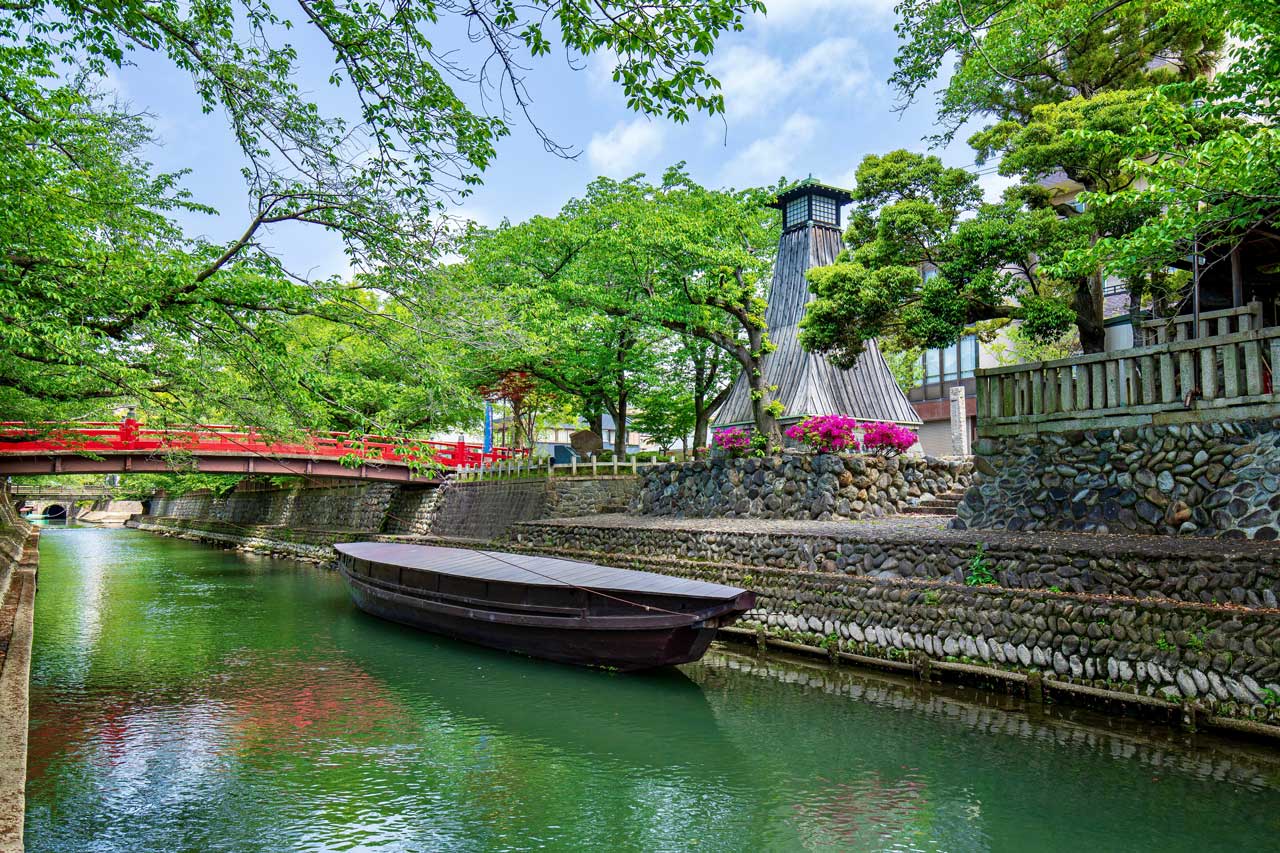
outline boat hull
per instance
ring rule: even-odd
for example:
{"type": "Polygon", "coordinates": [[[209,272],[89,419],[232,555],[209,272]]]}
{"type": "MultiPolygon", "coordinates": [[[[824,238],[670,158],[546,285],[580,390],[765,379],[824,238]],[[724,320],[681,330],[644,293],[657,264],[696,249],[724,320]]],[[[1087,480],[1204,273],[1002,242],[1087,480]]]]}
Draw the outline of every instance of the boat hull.
{"type": "Polygon", "coordinates": [[[755,603],[753,593],[733,589],[738,594],[722,600],[713,599],[679,603],[662,599],[627,599],[610,593],[573,586],[548,593],[545,586],[521,596],[518,585],[485,586],[491,600],[460,595],[445,575],[382,564],[339,560],[339,566],[355,606],[373,616],[478,645],[569,664],[632,671],[697,661],[706,651],[720,626],[730,624],[755,603]],[[590,603],[577,609],[567,606],[571,596],[590,603]],[[545,604],[530,604],[541,594],[545,604]]]}
{"type": "Polygon", "coordinates": [[[688,626],[675,628],[602,630],[586,628],[569,631],[554,628],[514,625],[430,612],[405,602],[390,600],[377,589],[348,579],[351,598],[358,608],[371,615],[430,632],[488,647],[568,664],[632,671],[696,661],[703,656],[716,634],[716,628],[688,626]]]}

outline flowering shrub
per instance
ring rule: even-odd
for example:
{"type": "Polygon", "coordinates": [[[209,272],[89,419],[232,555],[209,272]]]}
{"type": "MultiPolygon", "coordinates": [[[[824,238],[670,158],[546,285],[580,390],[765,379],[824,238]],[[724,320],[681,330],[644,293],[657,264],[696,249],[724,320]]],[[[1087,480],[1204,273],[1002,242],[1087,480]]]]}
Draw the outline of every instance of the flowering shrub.
{"type": "Polygon", "coordinates": [[[820,452],[853,452],[861,450],[887,456],[895,456],[908,450],[918,441],[917,436],[910,430],[899,425],[875,422],[861,423],[850,417],[839,415],[828,415],[811,417],[787,428],[785,434],[790,438],[820,452]]]}
{"type": "Polygon", "coordinates": [[[766,436],[742,427],[728,427],[717,431],[713,434],[712,441],[713,446],[732,457],[738,457],[751,456],[762,457],[768,454],[770,448],[766,436]]]}
{"type": "Polygon", "coordinates": [[[910,449],[918,440],[916,434],[908,428],[896,424],[882,423],[876,422],[861,425],[864,431],[862,442],[865,450],[887,456],[896,456],[910,449]]]}
{"type": "Polygon", "coordinates": [[[810,417],[787,428],[785,434],[790,438],[821,452],[837,452],[847,450],[856,450],[859,445],[857,431],[860,425],[855,419],[840,415],[826,415],[810,417]]]}
{"type": "Polygon", "coordinates": [[[714,431],[712,442],[715,448],[722,450],[733,456],[742,456],[751,446],[751,437],[749,431],[741,427],[729,427],[714,431]]]}

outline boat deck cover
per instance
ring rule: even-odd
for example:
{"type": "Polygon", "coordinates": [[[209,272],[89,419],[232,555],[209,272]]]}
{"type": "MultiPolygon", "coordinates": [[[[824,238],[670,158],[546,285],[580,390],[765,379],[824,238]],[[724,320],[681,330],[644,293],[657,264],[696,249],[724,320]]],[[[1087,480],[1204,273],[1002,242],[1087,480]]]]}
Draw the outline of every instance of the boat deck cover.
{"type": "Polygon", "coordinates": [[[721,599],[736,597],[745,590],[724,585],[657,574],[602,566],[578,561],[531,555],[420,545],[372,542],[335,543],[338,552],[361,560],[487,581],[546,586],[572,586],[597,589],[721,599]]]}

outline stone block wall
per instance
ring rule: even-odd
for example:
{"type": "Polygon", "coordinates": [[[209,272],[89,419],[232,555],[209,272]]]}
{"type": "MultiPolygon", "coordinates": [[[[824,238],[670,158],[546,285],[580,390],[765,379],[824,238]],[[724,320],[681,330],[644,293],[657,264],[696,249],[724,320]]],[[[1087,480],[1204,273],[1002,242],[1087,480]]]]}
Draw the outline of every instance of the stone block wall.
{"type": "MultiPolygon", "coordinates": [[[[1089,592],[968,585],[954,580],[954,571],[937,580],[905,563],[885,570],[888,561],[906,558],[906,551],[890,552],[881,544],[880,570],[864,572],[865,557],[840,571],[824,570],[855,543],[829,540],[828,549],[799,564],[790,561],[798,544],[782,533],[760,533],[744,563],[728,557],[742,552],[710,549],[718,543],[662,529],[648,531],[643,545],[619,528],[541,522],[516,526],[513,536],[523,549],[741,586],[757,592],[757,606],[740,625],[779,639],[891,660],[961,662],[997,670],[1028,672],[1086,687],[1182,702],[1195,700],[1215,715],[1280,724],[1280,612],[1275,607],[1196,603],[1147,591],[1146,596],[1120,595],[1097,580],[1089,592]]],[[[1072,563],[1087,558],[1061,541],[1056,548],[1072,563]]],[[[719,532],[720,544],[741,538],[719,532]]],[[[1013,542],[1005,559],[1015,560],[1013,542]]]]}
{"type": "Polygon", "coordinates": [[[4,598],[15,570],[22,564],[25,556],[32,559],[38,538],[38,531],[18,514],[14,501],[5,484],[0,483],[0,601],[4,598]]]}
{"type": "Polygon", "coordinates": [[[735,459],[722,457],[661,465],[646,473],[632,511],[638,515],[700,518],[827,519],[852,519],[878,517],[900,512],[926,497],[968,487],[973,466],[965,460],[910,456],[887,458],[873,455],[818,454],[790,451],[772,457],[735,459]]]}
{"type": "Polygon", "coordinates": [[[634,476],[602,476],[596,477],[553,478],[548,483],[545,518],[572,518],[601,513],[620,512],[626,510],[640,490],[641,478],[634,476]]]}
{"type": "Polygon", "coordinates": [[[327,486],[311,486],[288,488],[264,488],[253,485],[239,487],[221,496],[202,491],[174,497],[165,496],[152,499],[151,516],[211,520],[238,524],[349,530],[381,530],[396,485],[385,483],[362,483],[327,486]]]}
{"type": "Polygon", "coordinates": [[[877,524],[851,529],[835,523],[809,530],[790,530],[782,523],[756,531],[627,524],[626,517],[601,517],[576,524],[570,521],[521,525],[513,530],[513,538],[525,546],[621,553],[649,559],[674,558],[713,563],[786,568],[885,579],[943,580],[964,585],[969,578],[970,566],[981,547],[985,564],[1003,588],[1048,590],[1188,602],[1280,608],[1280,546],[1269,543],[1241,543],[1229,548],[1202,542],[1171,545],[1144,537],[1059,537],[944,530],[918,525],[877,524]]]}
{"type": "Polygon", "coordinates": [[[1069,530],[1271,540],[1280,538],[1280,420],[1258,419],[1239,422],[1139,427],[1084,432],[1044,433],[981,439],[976,443],[974,480],[957,512],[956,528],[1022,530],[1069,530]]]}
{"type": "Polygon", "coordinates": [[[251,483],[223,495],[201,492],[173,497],[153,498],[149,515],[159,518],[193,519],[238,525],[470,538],[493,538],[501,535],[515,522],[544,518],[572,517],[624,509],[638,489],[638,477],[539,477],[520,480],[450,481],[441,486],[370,483],[268,489],[251,483]]]}

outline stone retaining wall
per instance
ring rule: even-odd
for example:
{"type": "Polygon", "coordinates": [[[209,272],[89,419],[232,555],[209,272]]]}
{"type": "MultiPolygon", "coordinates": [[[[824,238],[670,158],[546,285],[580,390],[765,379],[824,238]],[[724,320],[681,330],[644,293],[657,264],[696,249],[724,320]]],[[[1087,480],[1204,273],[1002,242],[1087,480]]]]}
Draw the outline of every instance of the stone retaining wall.
{"type": "Polygon", "coordinates": [[[938,521],[869,522],[856,525],[835,523],[762,523],[754,527],[650,521],[622,516],[589,518],[581,524],[566,522],[520,525],[512,531],[515,541],[532,547],[567,548],[654,558],[672,557],[714,563],[802,569],[836,574],[967,582],[980,546],[983,561],[1001,587],[1061,591],[1273,608],[1280,606],[1280,545],[1270,543],[1169,543],[1145,537],[1092,537],[1079,534],[1018,534],[940,529],[938,521]]]}
{"type": "Polygon", "coordinates": [[[173,497],[165,496],[153,497],[150,514],[162,517],[205,519],[240,524],[278,525],[283,527],[330,528],[353,530],[381,530],[393,495],[398,486],[386,483],[362,483],[328,486],[307,486],[287,488],[266,488],[246,483],[225,494],[217,495],[204,491],[173,497]]]}
{"type": "MultiPolygon", "coordinates": [[[[898,566],[877,575],[861,573],[864,563],[849,564],[844,571],[812,571],[801,567],[825,562],[855,542],[810,537],[810,541],[834,545],[805,563],[791,562],[796,537],[759,533],[747,554],[752,563],[732,562],[721,546],[741,537],[720,532],[698,535],[648,531],[644,540],[628,535],[623,527],[592,528],[560,522],[517,525],[513,533],[522,549],[743,586],[757,592],[757,607],[742,624],[773,637],[928,667],[928,661],[963,661],[995,669],[1037,673],[1089,687],[1202,704],[1211,714],[1278,724],[1280,716],[1280,609],[1184,602],[1147,591],[1146,597],[1098,593],[967,585],[953,581],[902,577],[898,566]]],[[[1010,560],[1017,549],[1008,541],[1010,560]]],[[[1066,551],[1068,559],[1085,559],[1066,551]]]]}
{"type": "Polygon", "coordinates": [[[632,511],[639,515],[699,518],[827,519],[856,519],[896,514],[928,497],[967,487],[973,467],[968,461],[912,456],[886,458],[869,454],[819,454],[789,451],[775,457],[733,459],[719,456],[706,460],[664,464],[646,472],[632,511]]]}
{"type": "Polygon", "coordinates": [[[247,483],[222,496],[203,491],[175,497],[163,496],[152,499],[150,517],[203,520],[234,525],[472,538],[490,538],[502,535],[515,522],[544,518],[572,517],[624,509],[638,489],[638,477],[547,477],[517,480],[447,481],[443,486],[372,483],[276,488],[247,483]]]}
{"type": "Polygon", "coordinates": [[[975,479],[959,509],[955,526],[979,529],[1036,530],[1070,530],[1273,540],[1280,538],[1280,420],[1263,419],[1229,423],[1132,428],[1056,434],[1046,433],[982,439],[975,444],[975,479]]]}

